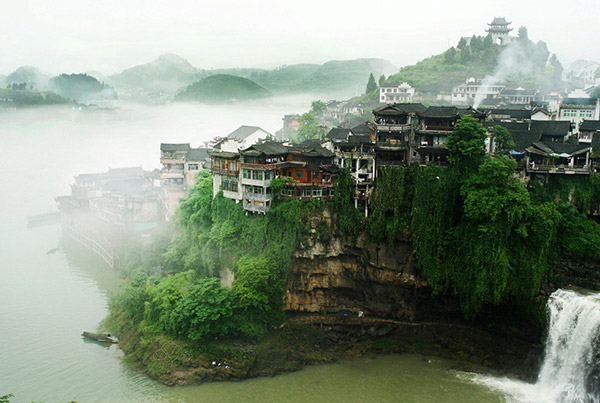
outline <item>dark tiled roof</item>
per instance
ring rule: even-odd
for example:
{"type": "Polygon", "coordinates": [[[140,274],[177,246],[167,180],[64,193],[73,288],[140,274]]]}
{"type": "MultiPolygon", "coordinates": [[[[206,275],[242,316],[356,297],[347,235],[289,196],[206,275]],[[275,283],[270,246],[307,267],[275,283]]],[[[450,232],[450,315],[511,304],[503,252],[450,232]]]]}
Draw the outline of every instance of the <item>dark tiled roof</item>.
{"type": "Polygon", "coordinates": [[[235,159],[239,158],[239,154],[234,152],[216,151],[211,151],[209,154],[214,157],[229,159],[235,159]]]}
{"type": "Polygon", "coordinates": [[[534,96],[536,93],[536,91],[528,89],[524,89],[506,88],[501,91],[500,96],[510,96],[514,95],[523,96],[534,96]]]}
{"type": "Polygon", "coordinates": [[[427,118],[450,118],[461,117],[467,115],[471,115],[474,117],[480,117],[484,115],[479,111],[470,107],[462,108],[454,106],[429,106],[425,112],[418,114],[421,116],[427,118]]]}
{"type": "Polygon", "coordinates": [[[501,126],[512,132],[517,130],[524,131],[528,131],[529,129],[529,123],[525,122],[501,122],[490,120],[492,121],[484,121],[483,126],[487,128],[496,126],[497,125],[501,126]]]}
{"type": "Polygon", "coordinates": [[[490,23],[487,24],[490,25],[508,25],[512,23],[507,21],[506,21],[505,17],[495,17],[493,21],[490,23]]]}
{"type": "Polygon", "coordinates": [[[485,108],[484,111],[491,117],[495,115],[507,116],[511,118],[518,119],[531,119],[531,110],[520,108],[485,108]]]}
{"type": "Polygon", "coordinates": [[[540,135],[535,133],[528,130],[513,130],[515,131],[510,131],[515,145],[514,150],[522,152],[528,147],[532,145],[534,142],[538,142],[540,139],[540,135]]]}
{"type": "Polygon", "coordinates": [[[345,140],[348,136],[350,132],[350,130],[349,129],[339,128],[334,128],[329,131],[325,137],[332,140],[345,140]]]}
{"type": "Polygon", "coordinates": [[[161,143],[160,148],[161,151],[186,151],[190,149],[190,144],[188,143],[161,143]]]}
{"type": "Polygon", "coordinates": [[[580,124],[579,129],[581,131],[593,131],[600,130],[600,120],[585,120],[580,124]]]}
{"type": "Polygon", "coordinates": [[[568,135],[570,130],[571,124],[569,121],[535,121],[531,121],[530,130],[537,133],[548,136],[564,136],[568,135]]]}
{"type": "Polygon", "coordinates": [[[589,145],[579,144],[562,143],[550,142],[534,142],[533,146],[545,152],[549,153],[563,154],[561,153],[571,154],[575,154],[583,152],[591,147],[589,145]]]}
{"type": "Polygon", "coordinates": [[[293,147],[308,148],[318,148],[322,146],[322,144],[320,140],[316,139],[307,139],[296,145],[293,147]]]}
{"type": "Polygon", "coordinates": [[[273,155],[279,155],[286,154],[289,148],[280,143],[274,142],[265,142],[261,143],[255,144],[240,152],[243,154],[254,151],[258,152],[258,154],[273,155]]]}
{"type": "Polygon", "coordinates": [[[374,115],[396,115],[401,114],[420,113],[424,112],[427,108],[420,103],[394,103],[396,104],[387,105],[374,109],[373,112],[374,115]]]}
{"type": "Polygon", "coordinates": [[[369,135],[353,135],[348,138],[348,144],[364,144],[371,143],[371,136],[369,135]]]}
{"type": "Polygon", "coordinates": [[[186,159],[187,158],[188,161],[203,161],[207,159],[208,155],[209,149],[203,148],[193,148],[188,151],[186,159]]]}
{"type": "Polygon", "coordinates": [[[371,132],[371,130],[367,124],[368,123],[364,123],[362,124],[361,124],[352,128],[351,130],[354,135],[365,134],[370,134],[371,132]]]}
{"type": "Polygon", "coordinates": [[[237,129],[228,135],[227,138],[230,139],[243,140],[254,133],[258,130],[264,130],[259,127],[242,125],[237,129]]]}
{"type": "Polygon", "coordinates": [[[596,99],[590,98],[567,98],[562,101],[562,105],[561,106],[569,105],[578,106],[587,106],[594,107],[596,104],[596,99]]]}

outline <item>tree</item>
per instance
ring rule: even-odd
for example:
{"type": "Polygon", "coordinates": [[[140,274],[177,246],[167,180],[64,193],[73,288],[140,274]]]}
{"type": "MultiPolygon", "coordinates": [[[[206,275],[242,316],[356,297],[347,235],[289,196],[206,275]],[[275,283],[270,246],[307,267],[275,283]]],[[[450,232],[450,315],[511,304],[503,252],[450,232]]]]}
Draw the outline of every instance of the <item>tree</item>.
{"type": "Polygon", "coordinates": [[[188,287],[183,295],[176,304],[173,311],[176,333],[185,336],[191,340],[199,340],[211,337],[226,335],[230,327],[230,320],[233,314],[232,301],[232,294],[228,289],[221,287],[219,279],[215,278],[200,279],[197,284],[194,284],[188,287]]]}
{"type": "Polygon", "coordinates": [[[309,112],[302,114],[299,120],[301,125],[298,131],[298,140],[303,141],[309,139],[317,139],[321,138],[324,134],[324,128],[318,124],[316,117],[312,113],[309,112]]]}
{"type": "Polygon", "coordinates": [[[526,27],[525,26],[521,26],[518,31],[518,40],[522,42],[526,42],[530,39],[528,37],[528,32],[526,27]]]}
{"type": "Polygon", "coordinates": [[[515,144],[511,134],[505,127],[496,124],[493,128],[495,148],[497,152],[504,150],[509,150],[514,148],[515,144]]]}
{"type": "Polygon", "coordinates": [[[486,131],[481,125],[478,120],[469,115],[467,115],[458,120],[453,133],[447,138],[447,145],[450,155],[449,160],[452,167],[460,174],[466,174],[476,172],[486,154],[485,147],[486,131]]]}
{"type": "Polygon", "coordinates": [[[480,51],[483,50],[483,41],[481,37],[479,36],[473,35],[470,42],[471,51],[475,53],[480,51]]]}
{"type": "Polygon", "coordinates": [[[377,90],[378,87],[376,82],[375,81],[373,74],[371,73],[369,77],[368,82],[366,88],[366,92],[364,93],[368,94],[376,90],[377,90]]]}
{"type": "Polygon", "coordinates": [[[315,117],[317,118],[322,117],[323,113],[324,112],[326,108],[326,104],[323,102],[319,100],[311,102],[311,107],[309,113],[310,113],[315,117]]]}
{"type": "Polygon", "coordinates": [[[461,37],[457,45],[457,48],[462,50],[464,48],[467,46],[467,42],[465,37],[461,37]]]}
{"type": "Polygon", "coordinates": [[[600,98],[600,87],[596,87],[592,92],[590,95],[590,98],[596,99],[600,98]]]}
{"type": "Polygon", "coordinates": [[[457,52],[455,48],[454,47],[450,47],[444,54],[444,62],[447,64],[454,64],[456,60],[456,56],[457,52]]]}
{"type": "Polygon", "coordinates": [[[483,47],[484,49],[488,49],[492,48],[494,44],[493,41],[491,34],[489,34],[484,38],[483,43],[483,47]]]}
{"type": "Polygon", "coordinates": [[[384,85],[386,78],[384,74],[382,74],[379,79],[378,81],[380,88],[383,84],[384,85]]]}

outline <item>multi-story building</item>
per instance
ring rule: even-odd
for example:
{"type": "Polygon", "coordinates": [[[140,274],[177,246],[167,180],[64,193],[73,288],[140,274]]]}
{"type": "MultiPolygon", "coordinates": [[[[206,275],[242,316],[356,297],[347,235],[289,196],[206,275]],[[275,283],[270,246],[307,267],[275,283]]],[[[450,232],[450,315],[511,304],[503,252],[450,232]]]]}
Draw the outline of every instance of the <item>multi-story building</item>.
{"type": "Polygon", "coordinates": [[[195,175],[208,164],[208,155],[209,149],[201,148],[191,148],[189,143],[161,143],[160,148],[161,152],[160,163],[162,164],[161,175],[161,186],[163,190],[163,196],[165,216],[167,219],[172,217],[179,203],[179,199],[185,196],[187,188],[193,185],[195,180],[195,175]]]}
{"type": "MultiPolygon", "coordinates": [[[[241,172],[242,198],[244,210],[251,212],[266,213],[270,208],[275,196],[270,186],[271,182],[277,175],[277,164],[283,162],[287,161],[288,153],[288,148],[280,143],[272,142],[266,142],[253,145],[243,150],[240,150],[241,160],[241,172]]],[[[293,168],[292,173],[292,177],[300,177],[297,175],[303,175],[293,168]]]]}
{"type": "Polygon", "coordinates": [[[558,119],[561,120],[570,121],[573,125],[574,134],[578,132],[579,124],[585,120],[600,120],[600,99],[586,98],[565,98],[560,106],[558,114],[558,119]]]}
{"type": "Polygon", "coordinates": [[[433,162],[441,164],[447,163],[448,151],[446,146],[447,138],[453,131],[458,120],[466,115],[470,115],[482,122],[485,117],[484,113],[470,107],[466,108],[435,106],[430,106],[423,112],[418,114],[419,120],[416,131],[416,149],[420,163],[424,163],[433,162]]]}
{"type": "Polygon", "coordinates": [[[412,151],[414,138],[414,127],[418,123],[420,114],[427,110],[421,103],[400,103],[385,106],[372,111],[375,117],[376,129],[376,161],[377,167],[381,166],[409,164],[414,158],[412,151]]]}
{"type": "Polygon", "coordinates": [[[220,191],[224,192],[222,196],[239,201],[242,199],[242,187],[240,179],[240,157],[239,153],[220,151],[213,151],[210,153],[211,159],[211,172],[213,175],[213,197],[220,191]]]}
{"type": "Polygon", "coordinates": [[[455,87],[452,90],[452,105],[472,105],[476,103],[480,103],[484,100],[496,99],[505,88],[505,84],[492,83],[488,83],[482,80],[477,79],[473,77],[469,77],[465,83],[455,87]]]}
{"type": "MultiPolygon", "coordinates": [[[[600,120],[583,120],[579,125],[578,144],[592,144],[595,136],[597,141],[600,136],[600,120]]],[[[593,149],[595,152],[600,150],[593,149]]]]}
{"type": "Polygon", "coordinates": [[[405,102],[411,102],[415,94],[415,89],[406,82],[403,82],[399,84],[388,84],[380,86],[380,102],[384,103],[405,102]]]}

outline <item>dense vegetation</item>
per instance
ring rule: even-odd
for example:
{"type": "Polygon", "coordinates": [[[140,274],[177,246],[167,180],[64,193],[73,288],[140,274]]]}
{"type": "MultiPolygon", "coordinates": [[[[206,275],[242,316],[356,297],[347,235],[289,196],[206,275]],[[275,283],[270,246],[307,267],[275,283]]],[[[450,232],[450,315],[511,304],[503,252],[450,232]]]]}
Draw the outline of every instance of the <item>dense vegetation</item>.
{"type": "Polygon", "coordinates": [[[22,89],[17,88],[25,88],[21,85],[11,85],[10,89],[0,89],[0,106],[16,107],[32,105],[47,105],[71,103],[71,101],[60,96],[52,92],[40,92],[32,90],[22,89]]]}
{"type": "Polygon", "coordinates": [[[466,78],[473,77],[482,78],[486,76],[494,76],[499,81],[505,80],[508,87],[517,87],[549,89],[555,87],[561,83],[563,68],[555,55],[551,55],[543,41],[533,42],[529,39],[525,27],[521,27],[517,38],[509,46],[500,46],[493,43],[491,34],[484,37],[475,35],[468,39],[462,37],[456,47],[452,47],[441,54],[432,56],[413,65],[401,68],[399,72],[389,77],[385,82],[390,83],[407,82],[413,86],[422,89],[444,89],[449,90],[454,86],[465,82],[466,78]]]}
{"type": "MultiPolygon", "coordinates": [[[[459,296],[466,317],[475,318],[486,305],[528,303],[552,273],[552,265],[559,258],[600,259],[600,227],[581,213],[600,203],[600,180],[594,176],[583,178],[554,178],[547,185],[533,181],[528,186],[514,175],[516,162],[507,156],[484,154],[484,130],[475,119],[468,116],[459,121],[447,144],[451,154],[450,166],[390,167],[380,169],[369,218],[354,208],[352,197],[354,189],[348,170],[342,169],[338,178],[335,198],[328,208],[335,212],[337,235],[355,239],[362,230],[375,242],[387,242],[392,248],[399,242],[412,241],[418,271],[427,279],[434,293],[459,296]]],[[[159,335],[191,342],[217,338],[259,339],[283,320],[282,297],[293,251],[306,232],[308,219],[326,205],[320,201],[302,202],[298,200],[277,202],[266,216],[245,215],[240,204],[219,195],[212,197],[212,176],[203,172],[187,197],[180,204],[177,235],[154,251],[150,264],[139,259],[128,267],[132,274],[126,290],[112,301],[109,325],[133,328],[150,339],[159,335]],[[229,288],[223,287],[219,279],[229,269],[236,275],[229,288]]],[[[326,241],[332,235],[327,228],[318,228],[311,236],[326,241]]]]}
{"type": "Polygon", "coordinates": [[[166,246],[160,263],[169,274],[165,278],[148,274],[148,266],[141,263],[130,265],[131,280],[122,294],[112,302],[112,313],[109,323],[133,323],[140,331],[189,340],[201,340],[210,337],[234,337],[259,338],[283,320],[282,297],[292,252],[296,246],[299,234],[304,227],[302,218],[322,207],[320,202],[306,203],[295,201],[276,204],[266,216],[246,216],[241,205],[220,196],[212,198],[212,177],[207,173],[201,173],[195,186],[181,204],[178,219],[180,230],[172,241],[166,246]],[[220,271],[230,269],[236,275],[231,289],[222,287],[219,280],[220,271]]]}
{"type": "Polygon", "coordinates": [[[242,101],[268,97],[272,95],[269,91],[248,79],[236,76],[222,74],[218,74],[203,79],[190,85],[176,96],[174,100],[181,101],[196,101],[208,103],[224,103],[234,101],[242,101]]]}

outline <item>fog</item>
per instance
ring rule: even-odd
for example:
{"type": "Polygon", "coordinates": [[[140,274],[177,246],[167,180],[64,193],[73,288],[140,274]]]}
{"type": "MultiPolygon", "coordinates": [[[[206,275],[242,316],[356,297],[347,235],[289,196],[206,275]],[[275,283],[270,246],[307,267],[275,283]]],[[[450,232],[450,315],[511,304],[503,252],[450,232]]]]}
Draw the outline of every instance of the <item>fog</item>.
{"type": "Polygon", "coordinates": [[[172,1],[168,5],[161,1],[124,1],[59,0],[51,2],[41,0],[5,1],[2,18],[3,28],[0,34],[3,52],[0,62],[0,74],[7,74],[22,65],[33,65],[50,74],[97,70],[106,75],[119,72],[126,68],[152,60],[162,53],[177,53],[199,68],[238,67],[274,67],[282,64],[313,63],[362,57],[380,57],[400,66],[414,63],[423,58],[443,51],[464,36],[481,35],[494,16],[506,16],[515,29],[525,24],[534,40],[545,40],[565,66],[577,58],[599,59],[600,38],[597,34],[597,21],[600,5],[596,0],[575,0],[567,3],[551,0],[541,3],[512,0],[485,2],[468,0],[452,3],[429,0],[418,2],[402,2],[387,0],[375,2],[304,1],[296,4],[272,0],[213,2],[172,1]]]}

